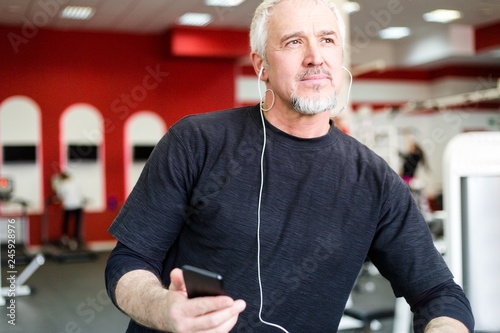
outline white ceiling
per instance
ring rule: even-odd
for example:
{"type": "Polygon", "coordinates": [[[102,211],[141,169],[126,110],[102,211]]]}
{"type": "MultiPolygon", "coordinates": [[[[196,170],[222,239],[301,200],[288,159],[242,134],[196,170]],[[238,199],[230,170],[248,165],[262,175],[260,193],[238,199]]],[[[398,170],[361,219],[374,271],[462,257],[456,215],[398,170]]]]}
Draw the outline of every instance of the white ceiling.
{"type": "MultiPolygon", "coordinates": [[[[249,26],[252,14],[261,0],[247,0],[236,8],[206,7],[203,0],[0,0],[0,25],[15,26],[31,23],[41,28],[51,28],[67,30],[90,30],[137,33],[158,33],[164,31],[174,24],[177,18],[186,11],[212,13],[215,19],[209,26],[245,28],[249,26]],[[86,5],[98,8],[96,13],[90,21],[77,21],[61,19],[58,15],[60,8],[69,5],[86,5]]],[[[454,23],[459,25],[478,26],[500,21],[500,0],[357,0],[363,10],[350,16],[351,33],[357,27],[358,31],[366,31],[368,22],[372,22],[371,28],[383,25],[398,26],[407,26],[415,32],[429,36],[442,34],[448,27],[442,24],[425,22],[422,18],[423,13],[437,8],[456,9],[462,11],[464,16],[454,23]]],[[[500,58],[497,53],[491,52],[487,54],[459,56],[452,55],[439,60],[444,61],[448,60],[457,63],[500,65],[500,58]]],[[[395,47],[411,48],[412,37],[408,37],[405,41],[385,42],[385,48],[393,48],[393,55],[399,53],[395,47]]],[[[362,57],[363,63],[369,60],[365,53],[362,57]]],[[[380,47],[380,43],[375,37],[372,42],[380,47]]],[[[392,59],[394,63],[404,64],[404,62],[392,59]]],[[[496,51],[500,50],[499,44],[496,51]]]]}

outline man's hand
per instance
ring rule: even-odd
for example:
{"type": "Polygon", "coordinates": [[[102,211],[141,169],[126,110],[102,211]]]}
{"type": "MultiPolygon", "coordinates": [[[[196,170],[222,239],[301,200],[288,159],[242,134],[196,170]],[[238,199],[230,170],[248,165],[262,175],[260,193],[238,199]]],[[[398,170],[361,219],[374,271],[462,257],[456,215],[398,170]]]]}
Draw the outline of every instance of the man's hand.
{"type": "Polygon", "coordinates": [[[171,273],[171,283],[168,290],[164,288],[159,280],[153,273],[143,270],[137,270],[126,273],[120,278],[115,291],[117,302],[120,308],[134,320],[142,325],[166,332],[185,333],[205,332],[224,333],[229,332],[235,325],[239,315],[246,307],[246,303],[242,300],[234,300],[227,296],[203,297],[188,299],[182,271],[175,268],[171,273]]]}
{"type": "Polygon", "coordinates": [[[235,301],[231,298],[227,296],[203,297],[188,299],[182,272],[180,269],[174,269],[170,274],[171,282],[169,289],[167,320],[170,331],[179,333],[208,331],[213,332],[228,332],[233,328],[237,321],[239,314],[245,309],[246,305],[243,300],[239,300],[235,301]]]}

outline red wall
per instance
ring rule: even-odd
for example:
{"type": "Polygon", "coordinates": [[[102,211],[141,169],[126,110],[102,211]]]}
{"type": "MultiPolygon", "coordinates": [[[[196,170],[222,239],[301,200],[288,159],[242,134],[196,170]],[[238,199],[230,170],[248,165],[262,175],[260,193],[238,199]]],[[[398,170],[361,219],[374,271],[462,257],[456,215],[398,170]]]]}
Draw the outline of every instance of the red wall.
{"type": "MultiPolygon", "coordinates": [[[[59,117],[68,106],[75,103],[88,103],[99,109],[105,121],[106,185],[106,198],[118,198],[118,207],[102,213],[87,214],[85,235],[88,241],[111,239],[107,229],[123,203],[124,193],[123,134],[125,120],[136,111],[149,110],[156,112],[164,119],[168,127],[185,115],[234,107],[236,60],[229,58],[221,59],[174,57],[168,55],[168,39],[163,35],[142,35],[89,32],[69,32],[46,30],[28,31],[16,28],[0,27],[0,102],[13,95],[22,95],[30,97],[40,106],[42,124],[44,194],[47,198],[51,194],[50,178],[58,164],[59,117]]],[[[50,207],[50,238],[59,235],[60,216],[59,207],[50,207]]],[[[30,216],[31,226],[31,244],[40,243],[41,215],[30,216]]]]}

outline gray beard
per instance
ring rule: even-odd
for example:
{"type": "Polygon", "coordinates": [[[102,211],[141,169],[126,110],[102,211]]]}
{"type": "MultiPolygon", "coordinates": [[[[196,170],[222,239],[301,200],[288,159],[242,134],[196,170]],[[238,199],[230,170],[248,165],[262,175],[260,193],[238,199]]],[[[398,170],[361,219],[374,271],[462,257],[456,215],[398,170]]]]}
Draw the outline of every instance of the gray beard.
{"type": "Polygon", "coordinates": [[[291,101],[292,107],[299,113],[305,115],[313,115],[321,113],[328,110],[331,111],[336,107],[337,103],[337,98],[336,94],[326,97],[311,98],[307,98],[296,96],[292,92],[291,101]]]}

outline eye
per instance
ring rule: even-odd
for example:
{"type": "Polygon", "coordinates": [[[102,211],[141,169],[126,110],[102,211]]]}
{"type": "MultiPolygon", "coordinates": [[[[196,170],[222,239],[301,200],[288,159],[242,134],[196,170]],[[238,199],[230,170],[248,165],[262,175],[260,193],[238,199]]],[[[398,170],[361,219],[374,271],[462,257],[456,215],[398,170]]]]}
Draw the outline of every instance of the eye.
{"type": "Polygon", "coordinates": [[[324,43],[331,44],[336,44],[336,41],[332,38],[323,38],[322,42],[324,43]]]}
{"type": "Polygon", "coordinates": [[[292,40],[286,43],[285,46],[290,46],[299,45],[301,43],[299,39],[296,39],[292,40]]]}

